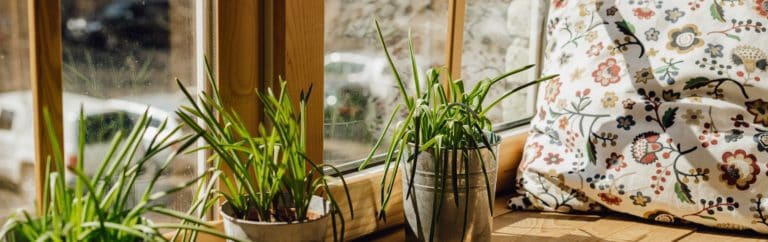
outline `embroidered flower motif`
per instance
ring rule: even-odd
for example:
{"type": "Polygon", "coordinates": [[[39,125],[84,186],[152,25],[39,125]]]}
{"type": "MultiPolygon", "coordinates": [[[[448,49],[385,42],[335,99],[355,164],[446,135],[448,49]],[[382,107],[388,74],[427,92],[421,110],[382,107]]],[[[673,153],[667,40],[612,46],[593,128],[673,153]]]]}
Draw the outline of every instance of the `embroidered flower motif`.
{"type": "Polygon", "coordinates": [[[613,108],[616,104],[618,100],[618,98],[613,91],[610,91],[606,92],[601,100],[602,104],[604,108],[613,108]]]}
{"type": "Polygon", "coordinates": [[[721,164],[719,168],[723,173],[720,178],[723,181],[727,183],[729,187],[735,187],[740,190],[745,190],[749,189],[750,185],[755,183],[760,171],[755,155],[746,153],[746,150],[738,149],[733,152],[725,152],[722,156],[723,164],[721,164]]]}
{"type": "Polygon", "coordinates": [[[687,109],[685,113],[682,116],[682,118],[687,121],[685,122],[688,124],[699,125],[701,120],[703,119],[703,111],[700,109],[692,110],[694,109],[687,109]]]}
{"type": "Polygon", "coordinates": [[[624,157],[623,155],[612,152],[608,158],[606,158],[606,169],[613,169],[618,172],[622,169],[627,167],[629,165],[624,161],[624,157]]]}
{"type": "Polygon", "coordinates": [[[764,17],[768,18],[768,0],[756,0],[755,3],[756,3],[756,7],[755,8],[758,12],[758,14],[764,17]]]}
{"type": "Polygon", "coordinates": [[[620,80],[620,75],[621,69],[617,62],[615,58],[608,58],[607,60],[599,64],[596,70],[592,72],[592,76],[595,82],[599,83],[603,86],[607,86],[613,83],[618,83],[620,80]]]}
{"type": "Polygon", "coordinates": [[[606,10],[606,14],[609,16],[613,16],[618,12],[618,8],[616,6],[612,6],[606,10]]]}
{"type": "Polygon", "coordinates": [[[648,196],[644,196],[641,191],[640,193],[639,191],[634,195],[630,195],[630,198],[633,202],[633,204],[639,206],[644,207],[653,200],[648,196]]]}
{"type": "Polygon", "coordinates": [[[630,110],[633,109],[633,108],[636,103],[634,100],[627,98],[622,101],[622,106],[623,104],[624,109],[630,110]]]}
{"type": "Polygon", "coordinates": [[[632,155],[636,162],[643,164],[650,164],[655,162],[659,159],[656,153],[663,149],[663,144],[658,142],[659,134],[651,131],[640,134],[636,137],[632,143],[631,147],[632,155]]]}
{"type": "Polygon", "coordinates": [[[690,52],[694,49],[703,45],[704,41],[700,37],[701,33],[696,25],[692,24],[688,24],[680,28],[674,28],[668,33],[669,41],[666,46],[668,49],[676,51],[679,54],[684,54],[690,52]]]}
{"type": "Polygon", "coordinates": [[[617,123],[617,128],[626,130],[630,130],[632,126],[634,126],[636,123],[631,115],[626,115],[628,116],[620,116],[616,119],[617,123]]]}
{"type": "Polygon", "coordinates": [[[732,54],[732,60],[734,64],[739,65],[743,65],[746,72],[752,73],[758,69],[765,71],[768,66],[768,55],[760,49],[756,47],[752,46],[748,46],[742,45],[734,48],[732,54]]]}
{"type": "Polygon", "coordinates": [[[768,152],[768,130],[765,130],[757,128],[755,130],[759,132],[755,134],[753,138],[756,143],[757,143],[757,147],[758,151],[767,152],[768,152]]]}
{"type": "Polygon", "coordinates": [[[593,57],[598,56],[603,48],[603,46],[602,42],[599,42],[599,43],[592,45],[591,45],[590,49],[586,51],[586,53],[589,57],[593,57]]]}
{"type": "Polygon", "coordinates": [[[560,157],[560,154],[554,153],[548,153],[544,160],[545,161],[547,165],[557,165],[563,162],[564,160],[564,159],[560,157]]]}
{"type": "Polygon", "coordinates": [[[585,38],[590,43],[597,39],[598,36],[597,31],[591,31],[589,32],[588,32],[585,38]]]}
{"type": "Polygon", "coordinates": [[[608,205],[616,205],[616,206],[620,205],[622,201],[621,197],[608,193],[606,193],[602,192],[604,193],[599,193],[598,195],[602,201],[606,203],[608,205]]]}
{"type": "Polygon", "coordinates": [[[713,58],[723,57],[724,56],[722,50],[723,52],[723,45],[717,44],[708,44],[707,48],[705,49],[705,53],[710,54],[710,57],[713,58]]]}
{"type": "Polygon", "coordinates": [[[649,67],[645,67],[647,68],[643,68],[636,72],[635,73],[633,77],[635,81],[635,82],[645,84],[650,80],[654,80],[655,78],[651,68],[649,67]]]}
{"type": "Polygon", "coordinates": [[[558,122],[559,122],[559,128],[564,130],[564,128],[565,130],[568,124],[568,120],[570,120],[566,117],[561,118],[558,122]]]}
{"type": "Polygon", "coordinates": [[[653,15],[654,17],[655,13],[652,9],[645,7],[641,8],[637,8],[633,9],[633,12],[636,17],[641,20],[645,20],[650,19],[653,15]]]}
{"type": "Polygon", "coordinates": [[[665,11],[666,16],[665,19],[666,20],[672,23],[676,23],[679,19],[685,15],[685,12],[680,11],[676,6],[675,8],[666,10],[665,11]]]}
{"type": "Polygon", "coordinates": [[[643,217],[650,220],[659,222],[670,223],[674,223],[676,219],[675,218],[674,216],[667,212],[662,210],[654,210],[644,213],[643,217]]]}
{"type": "Polygon", "coordinates": [[[560,92],[561,83],[559,77],[557,77],[548,82],[546,86],[545,93],[545,100],[549,103],[553,103],[557,98],[560,92]]]}
{"type": "Polygon", "coordinates": [[[748,112],[755,116],[753,122],[761,124],[764,126],[768,126],[768,102],[766,102],[761,99],[757,99],[755,100],[746,102],[745,104],[748,112]]]}
{"type": "Polygon", "coordinates": [[[644,32],[647,41],[658,41],[658,38],[660,34],[660,32],[654,28],[651,28],[644,32]]]}
{"type": "Polygon", "coordinates": [[[561,8],[565,6],[567,2],[567,0],[554,0],[553,2],[553,6],[556,8],[561,8]]]}

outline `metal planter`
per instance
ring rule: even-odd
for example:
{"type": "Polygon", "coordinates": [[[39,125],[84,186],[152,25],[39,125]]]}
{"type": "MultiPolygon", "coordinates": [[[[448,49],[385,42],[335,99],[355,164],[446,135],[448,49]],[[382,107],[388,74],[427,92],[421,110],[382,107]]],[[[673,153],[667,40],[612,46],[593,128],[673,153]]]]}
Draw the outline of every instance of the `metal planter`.
{"type": "Polygon", "coordinates": [[[267,241],[274,242],[315,241],[320,242],[325,240],[328,221],[329,217],[328,208],[322,197],[317,196],[313,196],[309,208],[311,211],[322,215],[319,219],[307,221],[299,223],[271,222],[259,222],[233,218],[232,209],[227,202],[222,206],[221,213],[224,223],[224,230],[226,235],[246,241],[267,241]]]}
{"type": "MultiPolygon", "coordinates": [[[[410,196],[406,196],[411,182],[413,160],[402,164],[403,177],[404,208],[410,236],[414,236],[421,241],[429,241],[433,216],[436,216],[432,241],[490,241],[492,229],[492,215],[489,201],[494,202],[498,163],[497,159],[499,138],[496,134],[491,134],[491,151],[484,147],[479,149],[483,162],[476,155],[476,149],[469,149],[469,155],[463,157],[461,152],[457,153],[457,186],[455,191],[453,181],[453,165],[452,158],[447,159],[448,162],[436,162],[433,151],[421,152],[416,160],[415,176],[413,175],[413,185],[410,196]],[[487,187],[482,165],[484,163],[487,174],[491,193],[487,193],[487,187]],[[464,158],[468,161],[468,168],[464,164],[464,158]],[[463,229],[465,225],[465,210],[466,212],[466,230],[463,229]],[[465,179],[468,174],[470,179],[465,179]],[[441,196],[440,191],[445,191],[441,196]]],[[[406,157],[412,156],[413,146],[407,151],[402,153],[406,157]]]]}

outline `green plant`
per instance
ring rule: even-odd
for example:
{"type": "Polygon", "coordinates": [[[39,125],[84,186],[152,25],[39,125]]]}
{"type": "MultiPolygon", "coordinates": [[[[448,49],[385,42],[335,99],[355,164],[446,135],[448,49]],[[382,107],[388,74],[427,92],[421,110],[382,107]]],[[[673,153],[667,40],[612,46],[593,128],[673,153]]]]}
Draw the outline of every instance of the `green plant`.
{"type": "MultiPolygon", "coordinates": [[[[480,80],[471,90],[466,90],[463,80],[453,80],[449,75],[447,84],[441,84],[441,70],[429,69],[426,74],[426,86],[422,89],[417,69],[412,42],[409,36],[410,63],[414,74],[412,78],[416,89],[410,94],[406,89],[403,80],[399,74],[389,53],[378,21],[375,21],[377,33],[408,112],[407,117],[399,122],[393,130],[392,139],[386,153],[383,178],[380,195],[382,204],[379,219],[386,219],[385,210],[390,199],[400,163],[414,161],[422,151],[433,154],[437,174],[454,174],[450,181],[434,175],[434,183],[442,189],[436,189],[438,199],[432,214],[432,221],[439,219],[441,205],[448,181],[453,190],[455,204],[459,207],[458,182],[458,170],[462,167],[469,167],[468,159],[458,160],[459,154],[463,157],[476,155],[482,164],[488,198],[489,207],[492,208],[490,184],[480,149],[489,149],[493,155],[491,143],[485,134],[492,133],[492,123],[486,116],[487,112],[506,98],[518,91],[554,77],[557,75],[548,76],[526,83],[505,93],[489,103],[485,102],[492,87],[504,79],[534,67],[529,65],[493,78],[480,80]],[[409,143],[414,145],[412,155],[405,157],[400,152],[409,149],[409,143]],[[453,165],[451,170],[440,171],[449,161],[453,165]],[[390,171],[390,167],[394,162],[394,170],[390,171]]],[[[382,134],[360,169],[365,168],[381,144],[402,104],[398,104],[389,119],[382,134]]],[[[405,195],[410,196],[414,193],[413,182],[410,182],[405,195]]],[[[414,180],[416,161],[410,168],[410,181],[414,180]]],[[[435,222],[432,222],[429,241],[433,240],[435,222]]],[[[467,211],[464,212],[464,233],[466,233],[467,211]]]]}
{"type": "MultiPolygon", "coordinates": [[[[177,234],[193,235],[198,232],[203,232],[226,238],[226,236],[214,230],[197,216],[175,211],[153,202],[199,182],[205,184],[205,176],[200,176],[163,192],[151,193],[155,184],[177,154],[184,151],[196,141],[197,136],[191,135],[176,139],[170,138],[179,131],[180,127],[173,128],[168,135],[164,136],[159,132],[153,137],[144,154],[138,154],[139,147],[143,145],[141,139],[149,126],[149,118],[146,112],[137,122],[128,137],[124,137],[122,131],[118,131],[112,140],[111,147],[93,176],[89,178],[84,172],[86,126],[83,110],[80,114],[77,166],[73,167],[66,167],[76,178],[73,184],[67,185],[63,172],[52,172],[52,167],[65,168],[63,157],[49,114],[46,109],[44,116],[51,137],[49,141],[53,149],[53,156],[47,159],[45,184],[42,213],[37,216],[31,215],[25,211],[10,218],[0,231],[0,238],[12,241],[167,241],[160,230],[167,229],[177,229],[177,234]],[[136,182],[141,170],[163,150],[176,145],[180,148],[169,155],[162,165],[155,173],[136,205],[130,206],[129,200],[136,189],[136,182]],[[143,216],[150,212],[181,220],[180,224],[154,223],[143,216]]],[[[159,127],[161,131],[166,129],[167,122],[163,122],[159,127]]]]}
{"type": "MultiPolygon", "coordinates": [[[[266,116],[271,125],[267,127],[263,124],[259,124],[257,134],[252,134],[235,111],[227,111],[223,106],[216,82],[207,66],[212,95],[202,93],[198,96],[200,103],[178,82],[191,106],[184,106],[176,112],[181,119],[208,143],[204,148],[212,150],[213,167],[219,168],[223,165],[233,172],[231,176],[219,176],[228,191],[216,193],[225,198],[234,211],[236,218],[266,222],[301,222],[310,219],[308,208],[313,195],[325,192],[325,197],[330,203],[330,210],[334,232],[334,238],[343,240],[345,223],[339,205],[331,194],[328,183],[329,177],[324,171],[325,167],[340,173],[331,165],[317,165],[306,156],[306,109],[307,101],[312,89],[305,93],[301,92],[297,110],[288,92],[285,81],[281,81],[280,91],[276,94],[270,87],[263,93],[258,93],[258,97],[263,105],[266,116]],[[336,217],[340,218],[341,230],[341,237],[337,238],[336,217]],[[198,123],[197,119],[201,120],[204,126],[198,123]]],[[[353,210],[346,182],[343,177],[339,176],[345,190],[350,212],[353,210]]]]}

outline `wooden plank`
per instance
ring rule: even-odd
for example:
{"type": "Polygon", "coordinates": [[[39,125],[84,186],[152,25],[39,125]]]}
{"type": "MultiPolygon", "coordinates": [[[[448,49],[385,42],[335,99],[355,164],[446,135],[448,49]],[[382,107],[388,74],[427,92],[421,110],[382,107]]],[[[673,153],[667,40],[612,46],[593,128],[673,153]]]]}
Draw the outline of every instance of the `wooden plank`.
{"type": "Polygon", "coordinates": [[[572,241],[667,241],[675,241],[688,235],[694,232],[695,227],[678,226],[663,224],[654,224],[643,221],[637,220],[628,216],[610,216],[581,227],[569,235],[573,237],[572,241]]]}
{"type": "Polygon", "coordinates": [[[504,138],[499,147],[499,162],[497,180],[496,194],[507,194],[514,192],[516,183],[515,179],[519,163],[522,158],[524,148],[527,137],[527,133],[526,133],[504,138]]]}
{"type": "MultiPolygon", "coordinates": [[[[353,220],[348,210],[348,203],[344,194],[343,188],[338,180],[331,184],[331,192],[341,208],[346,220],[345,239],[355,239],[379,231],[402,225],[405,220],[402,199],[403,195],[402,190],[402,179],[399,172],[395,180],[392,195],[392,199],[388,205],[387,212],[387,221],[378,220],[378,214],[381,207],[380,197],[381,181],[383,174],[383,168],[374,168],[371,170],[355,174],[346,177],[348,183],[355,216],[353,220]]],[[[332,240],[332,226],[329,224],[326,240],[332,240]]]]}
{"type": "MultiPolygon", "coordinates": [[[[30,77],[34,104],[33,106],[36,154],[36,167],[35,171],[38,212],[42,211],[45,172],[47,158],[54,154],[53,146],[49,145],[50,135],[62,139],[62,64],[60,10],[60,0],[28,0],[28,11],[30,62],[30,77]],[[43,118],[43,109],[48,109],[55,130],[54,134],[47,132],[46,123],[43,118]]],[[[60,144],[59,149],[63,149],[60,144]]]]}
{"type": "Polygon", "coordinates": [[[707,229],[703,229],[684,237],[677,241],[684,242],[698,242],[702,241],[717,242],[768,242],[768,235],[761,235],[751,231],[716,231],[707,229]]]}
{"type": "Polygon", "coordinates": [[[261,31],[260,6],[258,1],[246,0],[215,1],[215,50],[216,55],[215,62],[215,71],[224,105],[228,108],[236,111],[251,133],[256,133],[261,120],[260,107],[256,93],[256,89],[260,87],[262,79],[261,72],[261,41],[263,37],[261,31]]]}
{"type": "Polygon", "coordinates": [[[494,218],[493,223],[494,227],[492,241],[568,241],[581,238],[577,235],[573,235],[582,227],[600,220],[600,216],[590,215],[571,215],[552,213],[524,212],[512,212],[494,218]]]}
{"type": "Polygon", "coordinates": [[[286,0],[274,2],[274,19],[273,28],[274,52],[273,61],[275,74],[283,78],[289,83],[288,88],[292,96],[297,99],[302,91],[307,92],[309,88],[313,87],[311,95],[307,104],[306,128],[307,146],[307,155],[314,162],[321,163],[323,156],[323,123],[324,73],[324,20],[324,1],[286,0]]]}
{"type": "MultiPolygon", "coordinates": [[[[466,4],[466,0],[449,0],[448,19],[448,33],[446,47],[446,67],[450,76],[456,79],[460,79],[461,67],[461,59],[463,46],[464,24],[466,4]]],[[[447,82],[447,79],[443,80],[447,82]]]]}

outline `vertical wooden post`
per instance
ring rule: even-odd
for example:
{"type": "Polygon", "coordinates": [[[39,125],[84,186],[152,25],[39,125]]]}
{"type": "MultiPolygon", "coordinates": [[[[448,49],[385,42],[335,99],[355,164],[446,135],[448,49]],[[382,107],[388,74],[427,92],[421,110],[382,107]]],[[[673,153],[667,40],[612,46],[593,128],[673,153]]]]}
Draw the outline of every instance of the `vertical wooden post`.
{"type": "Polygon", "coordinates": [[[216,66],[215,71],[224,105],[228,108],[236,111],[248,126],[249,131],[256,133],[261,119],[261,110],[255,90],[260,87],[262,67],[261,34],[260,1],[248,0],[218,0],[216,4],[215,25],[216,42],[215,48],[216,58],[214,63],[216,66]]]}
{"type": "MultiPolygon", "coordinates": [[[[453,79],[459,79],[461,72],[461,61],[463,45],[464,25],[466,5],[466,0],[449,0],[448,19],[448,28],[446,48],[446,67],[448,71],[453,79]]],[[[447,81],[446,77],[443,81],[447,81]]],[[[448,83],[443,84],[447,85],[448,83]]]]}
{"type": "Polygon", "coordinates": [[[36,188],[38,212],[42,212],[43,197],[45,170],[47,159],[54,156],[53,147],[49,144],[50,136],[62,139],[62,65],[60,11],[60,0],[28,0],[28,8],[30,63],[30,75],[33,98],[33,103],[36,155],[35,171],[36,175],[36,188]],[[54,135],[48,132],[43,116],[43,109],[48,109],[55,131],[54,135]]]}
{"type": "Polygon", "coordinates": [[[299,0],[282,0],[274,2],[274,22],[273,26],[274,54],[274,74],[283,77],[288,83],[289,92],[294,98],[298,98],[301,91],[305,92],[312,86],[312,93],[308,102],[307,111],[307,149],[308,157],[313,161],[320,164],[323,160],[323,130],[324,68],[324,1],[318,0],[313,1],[299,0]]]}

